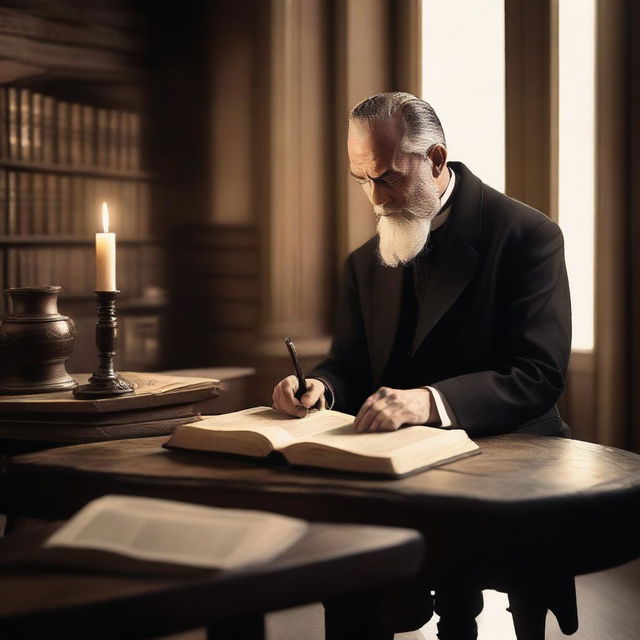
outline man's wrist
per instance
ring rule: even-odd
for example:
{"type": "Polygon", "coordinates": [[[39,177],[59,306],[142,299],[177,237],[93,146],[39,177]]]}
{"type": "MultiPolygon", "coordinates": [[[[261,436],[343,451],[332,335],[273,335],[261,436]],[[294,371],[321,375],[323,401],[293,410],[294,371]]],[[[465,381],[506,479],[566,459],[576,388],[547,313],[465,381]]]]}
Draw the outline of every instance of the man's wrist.
{"type": "Polygon", "coordinates": [[[335,403],[335,397],[333,389],[331,385],[325,378],[321,377],[314,376],[313,379],[317,380],[324,385],[324,390],[323,394],[325,402],[325,409],[331,409],[335,403]]]}
{"type": "Polygon", "coordinates": [[[439,426],[441,422],[438,410],[436,404],[434,396],[431,389],[428,387],[423,387],[429,395],[429,414],[425,425],[430,426],[439,426]]]}

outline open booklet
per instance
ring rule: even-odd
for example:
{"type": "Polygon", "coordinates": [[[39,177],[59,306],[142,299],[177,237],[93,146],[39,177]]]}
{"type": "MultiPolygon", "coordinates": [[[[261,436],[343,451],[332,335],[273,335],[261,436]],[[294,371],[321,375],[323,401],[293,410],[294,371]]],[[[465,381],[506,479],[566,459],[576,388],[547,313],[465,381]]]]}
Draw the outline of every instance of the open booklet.
{"type": "Polygon", "coordinates": [[[226,453],[262,458],[266,458],[277,451],[291,464],[338,470],[394,476],[402,476],[479,452],[479,448],[462,429],[447,430],[423,426],[411,426],[392,432],[356,433],[353,427],[354,417],[348,414],[327,410],[312,412],[302,419],[285,415],[267,407],[257,407],[216,416],[204,416],[200,422],[178,426],[165,446],[171,448],[226,453]]]}
{"type": "Polygon", "coordinates": [[[109,495],[92,501],[53,534],[45,543],[45,547],[62,547],[108,552],[124,556],[139,569],[141,561],[206,569],[233,569],[269,561],[290,547],[304,535],[308,526],[306,521],[265,512],[207,507],[160,499],[109,495]]]}

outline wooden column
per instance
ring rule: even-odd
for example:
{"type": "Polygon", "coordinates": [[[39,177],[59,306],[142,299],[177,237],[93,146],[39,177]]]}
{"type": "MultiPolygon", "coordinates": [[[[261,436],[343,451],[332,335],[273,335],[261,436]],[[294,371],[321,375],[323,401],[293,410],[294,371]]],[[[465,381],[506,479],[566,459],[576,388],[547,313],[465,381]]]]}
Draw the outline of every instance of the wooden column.
{"type": "Polygon", "coordinates": [[[551,40],[557,6],[554,0],[505,0],[505,51],[506,113],[506,193],[511,196],[536,208],[556,219],[557,199],[555,183],[557,172],[557,144],[553,143],[554,137],[553,118],[555,94],[553,88],[557,59],[553,52],[557,47],[557,41],[551,40]]]}
{"type": "Polygon", "coordinates": [[[596,64],[596,207],[596,263],[595,302],[596,442],[625,448],[629,446],[629,407],[637,390],[628,387],[630,370],[628,311],[632,303],[629,299],[629,244],[627,234],[630,213],[625,190],[625,155],[627,148],[627,132],[625,118],[625,83],[624,0],[601,0],[597,3],[596,24],[597,51],[596,64]]]}
{"type": "Polygon", "coordinates": [[[375,233],[375,221],[371,206],[360,186],[348,177],[349,168],[346,147],[349,112],[356,103],[375,93],[397,89],[393,82],[394,68],[394,24],[391,18],[393,6],[386,0],[335,0],[335,61],[334,70],[335,92],[335,117],[336,123],[334,135],[335,145],[334,166],[337,257],[339,272],[348,253],[363,243],[375,233]]]}
{"type": "Polygon", "coordinates": [[[259,375],[265,394],[280,377],[289,373],[291,368],[283,341],[284,336],[292,335],[300,354],[306,362],[317,361],[328,351],[331,313],[330,276],[333,263],[333,188],[330,170],[333,118],[330,94],[329,4],[324,0],[271,0],[265,52],[260,63],[268,81],[262,103],[266,111],[260,147],[256,149],[260,170],[257,187],[256,211],[261,241],[261,294],[257,348],[259,375]]]}

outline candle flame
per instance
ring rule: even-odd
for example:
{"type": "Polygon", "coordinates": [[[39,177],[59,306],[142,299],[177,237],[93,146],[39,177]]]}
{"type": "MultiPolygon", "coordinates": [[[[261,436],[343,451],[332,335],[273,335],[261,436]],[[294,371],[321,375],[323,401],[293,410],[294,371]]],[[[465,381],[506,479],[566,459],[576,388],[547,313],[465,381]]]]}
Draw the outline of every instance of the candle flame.
{"type": "Polygon", "coordinates": [[[108,206],[106,202],[102,202],[102,213],[103,231],[106,233],[110,232],[109,231],[109,213],[108,206]]]}

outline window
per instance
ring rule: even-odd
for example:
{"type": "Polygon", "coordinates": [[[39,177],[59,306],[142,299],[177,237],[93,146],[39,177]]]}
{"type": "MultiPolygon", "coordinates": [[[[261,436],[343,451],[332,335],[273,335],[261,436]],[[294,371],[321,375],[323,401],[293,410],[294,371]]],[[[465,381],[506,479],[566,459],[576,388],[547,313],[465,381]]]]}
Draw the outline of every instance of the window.
{"type": "Polygon", "coordinates": [[[486,183],[501,191],[505,188],[505,58],[504,0],[449,0],[442,2],[435,0],[424,0],[422,10],[423,44],[422,75],[423,98],[432,105],[441,119],[451,160],[460,160],[486,183]]]}
{"type": "Polygon", "coordinates": [[[572,299],[573,351],[593,351],[594,339],[594,184],[595,151],[594,144],[595,109],[595,0],[559,0],[558,29],[559,120],[558,125],[558,157],[559,174],[558,199],[559,221],[565,237],[565,251],[572,299]]]}

